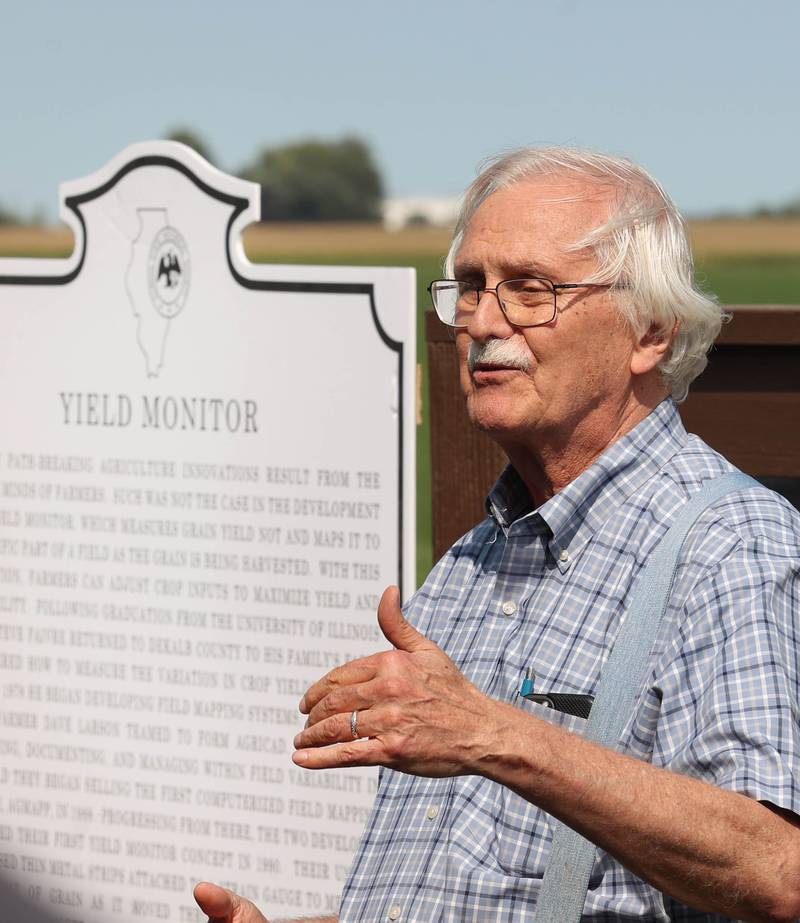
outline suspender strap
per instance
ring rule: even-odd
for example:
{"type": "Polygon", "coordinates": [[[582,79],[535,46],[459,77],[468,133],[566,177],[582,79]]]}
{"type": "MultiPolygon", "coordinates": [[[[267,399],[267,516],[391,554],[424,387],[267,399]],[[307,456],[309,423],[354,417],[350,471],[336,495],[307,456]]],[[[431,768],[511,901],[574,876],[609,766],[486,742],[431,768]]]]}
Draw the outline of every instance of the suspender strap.
{"type": "MultiPolygon", "coordinates": [[[[702,512],[722,496],[736,490],[759,485],[755,480],[738,471],[710,481],[684,505],[651,557],[633,593],[629,609],[600,678],[584,737],[615,750],[619,745],[619,739],[651,668],[650,655],[667,606],[680,551],[688,531],[702,512]]],[[[596,851],[595,845],[561,822],[556,820],[550,858],[542,882],[535,915],[535,923],[578,923],[581,918],[596,851]]]]}

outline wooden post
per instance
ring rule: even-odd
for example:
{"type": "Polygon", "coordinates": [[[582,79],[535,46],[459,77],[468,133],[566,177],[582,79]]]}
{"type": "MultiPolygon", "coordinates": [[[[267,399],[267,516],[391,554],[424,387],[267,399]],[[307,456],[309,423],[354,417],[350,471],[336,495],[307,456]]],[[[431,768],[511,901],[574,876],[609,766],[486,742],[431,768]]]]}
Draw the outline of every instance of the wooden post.
{"type": "MultiPolygon", "coordinates": [[[[693,385],[688,399],[679,407],[685,425],[746,472],[756,476],[800,506],[800,305],[727,305],[734,318],[723,330],[710,355],[708,368],[693,385]]],[[[473,429],[468,421],[458,383],[458,367],[450,329],[441,324],[431,311],[425,315],[429,366],[429,411],[431,418],[432,483],[434,559],[438,559],[451,544],[485,515],[484,502],[486,494],[505,463],[505,456],[489,438],[473,429]]]]}

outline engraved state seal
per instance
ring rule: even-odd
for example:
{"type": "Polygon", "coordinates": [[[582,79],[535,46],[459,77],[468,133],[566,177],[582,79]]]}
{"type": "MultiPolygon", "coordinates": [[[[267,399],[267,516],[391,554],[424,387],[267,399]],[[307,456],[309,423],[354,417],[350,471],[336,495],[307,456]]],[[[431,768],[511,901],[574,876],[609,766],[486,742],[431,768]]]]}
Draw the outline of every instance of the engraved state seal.
{"type": "Polygon", "coordinates": [[[166,226],[159,231],[154,238],[150,248],[148,260],[148,284],[150,297],[157,312],[166,319],[174,318],[184,307],[190,286],[191,269],[188,249],[184,238],[173,226],[166,226]]]}

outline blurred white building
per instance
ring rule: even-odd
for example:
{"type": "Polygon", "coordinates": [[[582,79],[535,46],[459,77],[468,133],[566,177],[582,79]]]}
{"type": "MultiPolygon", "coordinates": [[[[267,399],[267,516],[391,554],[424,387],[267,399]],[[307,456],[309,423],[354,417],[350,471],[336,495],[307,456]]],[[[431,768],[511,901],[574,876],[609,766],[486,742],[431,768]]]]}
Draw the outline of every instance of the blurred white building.
{"type": "Polygon", "coordinates": [[[390,230],[398,230],[409,225],[417,224],[448,227],[454,225],[458,211],[460,200],[456,197],[397,197],[385,199],[383,203],[383,222],[385,227],[390,230]]]}

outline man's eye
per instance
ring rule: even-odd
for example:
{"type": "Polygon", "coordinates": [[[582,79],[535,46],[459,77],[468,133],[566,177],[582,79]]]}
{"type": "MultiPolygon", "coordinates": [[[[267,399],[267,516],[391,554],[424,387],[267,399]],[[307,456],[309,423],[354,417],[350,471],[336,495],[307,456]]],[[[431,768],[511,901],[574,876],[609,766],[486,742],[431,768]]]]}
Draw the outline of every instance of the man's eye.
{"type": "Polygon", "coordinates": [[[530,279],[526,280],[515,280],[506,284],[505,289],[510,294],[523,294],[525,295],[536,294],[549,291],[548,286],[540,280],[536,279],[530,279]]]}

